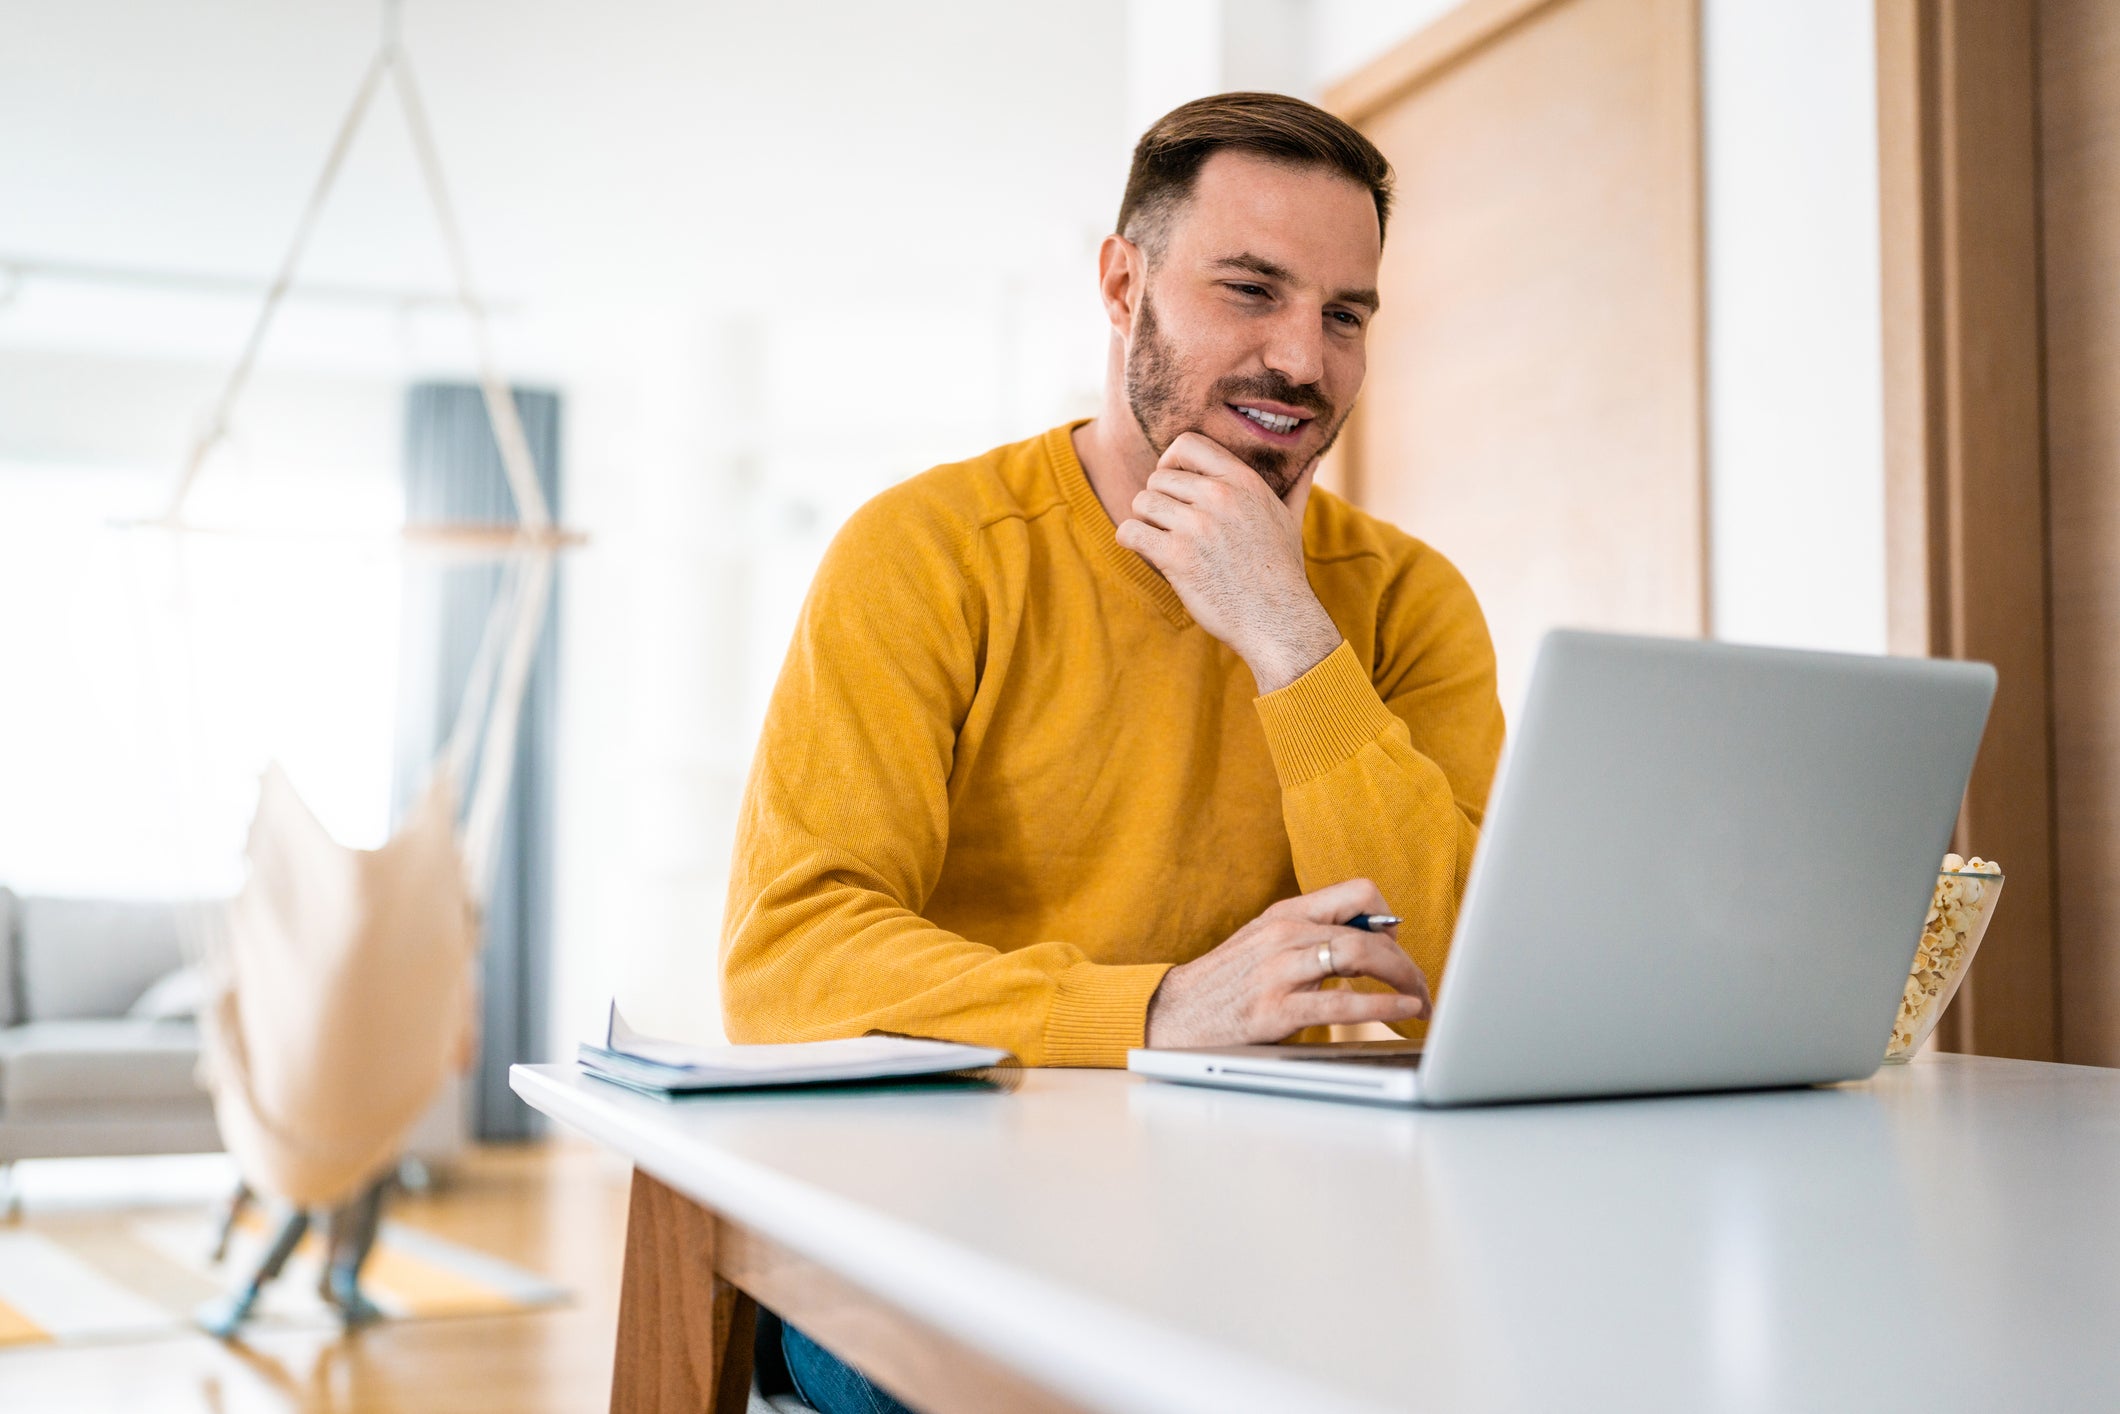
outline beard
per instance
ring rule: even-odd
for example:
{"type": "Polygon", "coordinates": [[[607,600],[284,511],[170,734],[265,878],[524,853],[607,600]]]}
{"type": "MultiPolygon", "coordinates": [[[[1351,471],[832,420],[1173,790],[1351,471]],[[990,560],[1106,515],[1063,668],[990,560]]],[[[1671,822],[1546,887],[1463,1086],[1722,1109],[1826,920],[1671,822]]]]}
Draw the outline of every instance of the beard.
{"type": "Polygon", "coordinates": [[[1345,421],[1345,411],[1338,414],[1313,385],[1298,385],[1272,369],[1248,376],[1230,376],[1215,383],[1204,400],[1194,404],[1186,394],[1191,365],[1163,334],[1145,289],[1125,369],[1126,393],[1135,421],[1159,459],[1177,437],[1189,431],[1205,434],[1204,420],[1215,408],[1249,399],[1272,401],[1305,410],[1326,431],[1322,443],[1300,463],[1293,462],[1297,449],[1250,443],[1229,449],[1258,473],[1278,497],[1286,497],[1305,467],[1331,447],[1345,421]]]}

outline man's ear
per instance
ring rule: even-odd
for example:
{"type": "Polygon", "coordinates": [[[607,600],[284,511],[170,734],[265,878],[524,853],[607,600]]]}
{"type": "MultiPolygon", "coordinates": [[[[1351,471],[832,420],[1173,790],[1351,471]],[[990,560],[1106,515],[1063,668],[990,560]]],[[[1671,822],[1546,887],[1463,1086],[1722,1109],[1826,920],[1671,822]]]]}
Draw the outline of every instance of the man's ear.
{"type": "Polygon", "coordinates": [[[1123,342],[1131,342],[1134,318],[1146,280],[1147,264],[1144,252],[1136,245],[1119,234],[1105,236],[1100,244],[1098,266],[1100,292],[1111,327],[1123,342]]]}

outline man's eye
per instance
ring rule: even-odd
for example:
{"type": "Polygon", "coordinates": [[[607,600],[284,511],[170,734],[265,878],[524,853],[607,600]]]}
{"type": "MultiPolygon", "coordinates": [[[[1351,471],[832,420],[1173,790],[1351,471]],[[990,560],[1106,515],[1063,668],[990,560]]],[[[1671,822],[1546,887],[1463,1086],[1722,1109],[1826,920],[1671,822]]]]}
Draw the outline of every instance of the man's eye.
{"type": "Polygon", "coordinates": [[[1233,283],[1228,285],[1228,288],[1248,296],[1266,297],[1268,293],[1264,288],[1255,284],[1243,283],[1233,283]]]}
{"type": "Polygon", "coordinates": [[[1352,311],[1332,311],[1330,317],[1351,329],[1361,327],[1362,319],[1352,311]]]}

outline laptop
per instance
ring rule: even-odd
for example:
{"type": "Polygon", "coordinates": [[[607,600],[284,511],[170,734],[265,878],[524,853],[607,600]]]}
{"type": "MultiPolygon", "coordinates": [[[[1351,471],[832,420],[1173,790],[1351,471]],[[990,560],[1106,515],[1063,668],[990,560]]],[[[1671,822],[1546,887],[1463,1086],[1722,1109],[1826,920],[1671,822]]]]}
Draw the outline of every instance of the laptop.
{"type": "Polygon", "coordinates": [[[1988,664],[1846,655],[1558,630],[1542,639],[1521,717],[1498,773],[1427,1041],[1132,1050],[1128,1068],[1158,1080],[1387,1104],[1435,1106],[1810,1085],[1864,1079],[1879,1067],[1993,697],[1997,675],[1988,664]]]}

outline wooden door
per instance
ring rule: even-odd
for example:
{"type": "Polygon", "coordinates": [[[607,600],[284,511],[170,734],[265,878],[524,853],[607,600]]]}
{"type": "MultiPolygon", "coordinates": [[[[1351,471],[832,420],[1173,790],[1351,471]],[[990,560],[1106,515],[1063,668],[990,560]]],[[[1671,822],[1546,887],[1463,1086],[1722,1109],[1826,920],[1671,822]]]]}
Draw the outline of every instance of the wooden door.
{"type": "Polygon", "coordinates": [[[1960,825],[1960,848],[2001,860],[2010,881],[1976,966],[1937,1036],[1948,1047],[1990,1054],[2120,1066],[2120,566],[2120,84],[2120,7],[2104,0],[1876,0],[1885,303],[1888,564],[1894,644],[1899,650],[1992,660],[2002,679],[1960,825]]]}
{"type": "Polygon", "coordinates": [[[1387,236],[1367,384],[1344,440],[1343,485],[1357,502],[1441,550],[1467,575],[1494,632],[1505,707],[1518,703],[1539,634],[1561,624],[1695,635],[1707,630],[1697,8],[1695,0],[1472,0],[1327,95],[1327,103],[1375,140],[1397,170],[1398,204],[1387,236]]]}
{"type": "Polygon", "coordinates": [[[2038,21],[2044,359],[2049,545],[2054,838],[2060,1058],[2075,1063],[2120,1066],[2120,7],[2109,0],[2044,0],[2038,21]]]}

